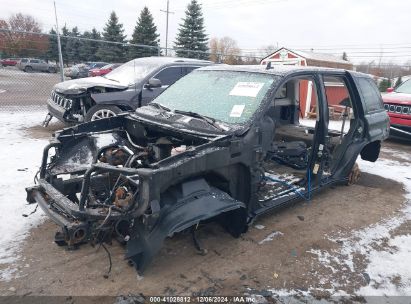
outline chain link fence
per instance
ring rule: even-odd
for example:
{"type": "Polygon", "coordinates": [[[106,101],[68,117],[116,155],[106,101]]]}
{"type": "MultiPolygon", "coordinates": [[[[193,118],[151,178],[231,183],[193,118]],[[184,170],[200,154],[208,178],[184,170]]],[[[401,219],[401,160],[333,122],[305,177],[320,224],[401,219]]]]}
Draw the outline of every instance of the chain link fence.
{"type": "Polygon", "coordinates": [[[60,68],[56,34],[49,34],[19,31],[13,31],[6,29],[0,29],[0,110],[27,111],[37,110],[47,112],[46,104],[54,85],[62,81],[64,73],[64,80],[88,76],[89,67],[96,63],[98,67],[113,63],[120,64],[136,58],[154,56],[161,56],[178,57],[183,55],[187,57],[210,60],[216,62],[225,62],[237,64],[258,64],[260,59],[256,57],[214,53],[192,50],[176,49],[172,48],[166,49],[162,47],[106,41],[92,38],[92,32],[89,37],[75,37],[64,35],[60,35],[63,61],[63,72],[60,68]],[[80,63],[83,71],[79,75],[71,74],[70,71],[75,71],[80,63]]]}

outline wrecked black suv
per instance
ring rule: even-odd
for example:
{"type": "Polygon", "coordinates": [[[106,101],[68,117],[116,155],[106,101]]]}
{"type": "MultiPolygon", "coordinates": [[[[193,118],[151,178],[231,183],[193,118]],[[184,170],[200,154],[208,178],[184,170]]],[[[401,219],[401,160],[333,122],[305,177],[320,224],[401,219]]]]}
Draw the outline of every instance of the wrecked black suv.
{"type": "Polygon", "coordinates": [[[29,203],[37,203],[62,229],[56,235],[55,242],[72,248],[87,242],[106,242],[115,237],[126,246],[126,257],[139,271],[143,271],[161,247],[165,238],[179,232],[196,226],[199,222],[213,220],[220,222],[234,237],[238,237],[258,215],[302,199],[310,199],[312,194],[323,187],[348,180],[358,155],[369,161],[376,161],[379,155],[381,141],[389,135],[388,118],[374,82],[367,75],[345,70],[307,68],[275,68],[256,66],[211,66],[196,70],[178,81],[148,105],[131,113],[83,124],[57,132],[45,150],[36,186],[27,189],[29,203]]]}
{"type": "Polygon", "coordinates": [[[176,81],[199,67],[210,65],[212,62],[203,60],[184,58],[158,57],[146,57],[132,60],[103,76],[91,77],[65,81],[55,85],[47,101],[48,113],[42,125],[47,126],[53,116],[66,124],[72,124],[96,120],[114,116],[124,111],[131,111],[148,103],[176,81]]]}

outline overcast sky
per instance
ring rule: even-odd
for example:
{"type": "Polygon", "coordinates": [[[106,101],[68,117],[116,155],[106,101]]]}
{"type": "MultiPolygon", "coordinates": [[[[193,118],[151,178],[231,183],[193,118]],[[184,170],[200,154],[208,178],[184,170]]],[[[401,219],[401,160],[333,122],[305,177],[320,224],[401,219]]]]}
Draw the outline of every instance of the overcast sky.
{"type": "MultiPolygon", "coordinates": [[[[313,49],[318,52],[329,52],[339,54],[345,50],[350,60],[357,62],[374,60],[378,63],[382,54],[382,62],[395,62],[404,63],[411,59],[411,42],[409,22],[411,18],[411,1],[399,0],[288,0],[202,0],[206,30],[209,37],[218,37],[229,36],[237,41],[244,54],[255,52],[264,45],[276,45],[300,49],[313,49]]],[[[88,30],[94,27],[101,31],[110,13],[114,9],[125,28],[126,34],[130,37],[141,9],[146,5],[153,14],[160,35],[161,45],[165,46],[166,15],[159,10],[166,8],[166,0],[56,0],[60,26],[65,24],[69,27],[78,26],[81,31],[88,30]]],[[[11,14],[19,12],[32,15],[40,21],[46,32],[55,24],[52,0],[1,0],[0,18],[8,18],[11,14]]],[[[170,0],[170,11],[174,11],[169,20],[169,41],[173,42],[177,29],[189,0],[170,0]]]]}

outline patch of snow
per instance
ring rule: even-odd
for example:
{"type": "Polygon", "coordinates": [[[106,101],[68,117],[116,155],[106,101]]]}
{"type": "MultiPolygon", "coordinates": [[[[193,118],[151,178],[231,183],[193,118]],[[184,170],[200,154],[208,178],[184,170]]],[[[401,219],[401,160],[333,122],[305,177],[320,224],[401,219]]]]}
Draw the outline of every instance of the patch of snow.
{"type": "Polygon", "coordinates": [[[397,158],[399,158],[407,162],[411,162],[411,153],[407,153],[402,151],[399,151],[385,147],[382,147],[381,151],[392,155],[393,156],[397,158]]]}
{"type": "Polygon", "coordinates": [[[26,194],[25,187],[33,185],[33,178],[38,170],[40,165],[43,149],[47,142],[45,139],[32,139],[24,134],[23,128],[41,124],[44,112],[6,112],[0,111],[0,143],[3,153],[0,154],[0,162],[2,165],[2,176],[0,182],[0,232],[0,269],[0,280],[10,280],[16,271],[11,266],[3,265],[14,262],[19,258],[18,253],[18,247],[27,235],[29,229],[41,222],[43,217],[41,210],[27,217],[23,217],[22,214],[28,214],[35,209],[35,205],[28,205],[26,201],[26,194]]]}
{"type": "Polygon", "coordinates": [[[266,242],[268,242],[274,240],[274,238],[278,236],[282,236],[283,234],[283,233],[279,231],[275,231],[271,233],[265,238],[258,243],[260,245],[266,242]]]}
{"type": "MultiPolygon", "coordinates": [[[[361,255],[367,263],[365,273],[370,277],[370,284],[355,291],[357,295],[366,296],[402,296],[411,294],[411,265],[410,261],[411,251],[411,235],[402,235],[391,238],[391,232],[407,221],[411,221],[411,171],[409,167],[397,161],[380,159],[375,163],[359,160],[359,166],[362,171],[388,178],[403,183],[406,193],[407,203],[399,216],[389,218],[369,227],[352,232],[348,237],[330,237],[329,239],[342,244],[341,249],[332,252],[322,251],[313,251],[318,257],[319,262],[326,267],[333,268],[339,264],[348,269],[352,273],[361,271],[355,267],[355,256],[361,255]]],[[[334,278],[328,277],[329,281],[334,278]]]]}
{"type": "Polygon", "coordinates": [[[411,295],[411,235],[401,235],[389,240],[388,245],[396,248],[392,251],[380,251],[374,250],[370,252],[368,257],[371,263],[367,266],[367,272],[371,279],[371,284],[367,286],[362,287],[358,290],[357,294],[365,296],[383,296],[388,295],[403,296],[407,296],[411,295]]]}
{"type": "Polygon", "coordinates": [[[262,230],[266,227],[263,225],[258,224],[254,226],[255,228],[259,230],[262,230]]]}

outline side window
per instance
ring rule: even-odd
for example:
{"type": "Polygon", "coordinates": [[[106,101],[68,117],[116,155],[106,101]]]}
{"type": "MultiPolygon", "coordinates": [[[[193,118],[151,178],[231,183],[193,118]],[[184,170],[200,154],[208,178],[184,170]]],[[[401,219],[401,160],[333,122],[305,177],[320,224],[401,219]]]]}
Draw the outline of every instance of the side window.
{"type": "Polygon", "coordinates": [[[354,120],[354,115],[352,103],[352,99],[346,84],[344,77],[336,76],[324,76],[324,83],[326,96],[329,115],[329,130],[333,130],[345,133],[348,133],[351,124],[348,121],[354,120]],[[342,122],[347,121],[347,123],[342,122]]]}
{"type": "Polygon", "coordinates": [[[30,63],[39,63],[39,60],[30,60],[30,63]]]}
{"type": "Polygon", "coordinates": [[[358,78],[359,87],[365,102],[367,112],[371,112],[382,109],[383,107],[381,96],[375,84],[371,79],[365,78],[358,78]]]}
{"type": "Polygon", "coordinates": [[[158,73],[153,77],[158,79],[161,81],[162,85],[171,85],[175,82],[182,77],[182,68],[180,67],[168,67],[170,68],[166,68],[158,73]]]}
{"type": "Polygon", "coordinates": [[[21,62],[23,63],[27,63],[29,61],[26,59],[22,59],[21,62]]]}
{"type": "Polygon", "coordinates": [[[183,74],[186,75],[190,73],[194,70],[200,68],[197,66],[195,67],[187,67],[183,68],[183,74]]]}

